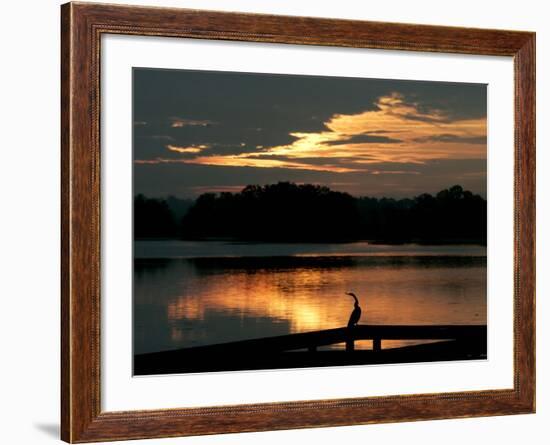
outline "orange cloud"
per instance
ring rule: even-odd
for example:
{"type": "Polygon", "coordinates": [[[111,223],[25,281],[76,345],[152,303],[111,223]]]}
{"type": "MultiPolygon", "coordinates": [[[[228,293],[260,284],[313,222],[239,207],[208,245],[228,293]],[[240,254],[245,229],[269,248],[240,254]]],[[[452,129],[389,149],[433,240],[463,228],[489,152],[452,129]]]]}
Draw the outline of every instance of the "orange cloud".
{"type": "Polygon", "coordinates": [[[198,126],[205,127],[216,124],[214,122],[207,120],[197,120],[175,117],[170,118],[171,128],[179,128],[191,126],[198,126]]]}
{"type": "Polygon", "coordinates": [[[346,167],[342,167],[328,163],[323,165],[312,165],[306,162],[299,162],[299,160],[274,159],[269,157],[273,155],[261,156],[255,153],[251,154],[246,153],[238,155],[222,155],[198,157],[190,160],[181,161],[184,163],[209,165],[226,166],[253,167],[268,168],[278,167],[280,168],[303,169],[318,171],[347,172],[357,171],[357,169],[346,167]]]}
{"type": "Polygon", "coordinates": [[[166,148],[171,151],[175,152],[184,153],[199,153],[203,150],[208,148],[210,146],[206,145],[191,146],[185,147],[171,145],[167,145],[166,148]]]}

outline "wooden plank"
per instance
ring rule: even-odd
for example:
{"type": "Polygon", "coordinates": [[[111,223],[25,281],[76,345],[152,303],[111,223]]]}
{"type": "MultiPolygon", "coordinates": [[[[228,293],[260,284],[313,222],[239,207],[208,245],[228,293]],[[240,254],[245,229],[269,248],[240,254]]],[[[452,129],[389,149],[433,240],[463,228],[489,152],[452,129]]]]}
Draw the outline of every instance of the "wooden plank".
{"type": "Polygon", "coordinates": [[[423,362],[457,360],[478,360],[486,358],[486,343],[482,341],[456,340],[442,340],[434,343],[416,345],[377,350],[367,349],[321,350],[314,353],[307,351],[258,352],[251,353],[241,350],[213,354],[207,350],[180,355],[176,358],[169,355],[159,355],[154,360],[138,355],[134,361],[134,375],[152,375],[197,372],[210,372],[244,370],[273,369],[357,365],[423,362]]]}
{"type": "Polygon", "coordinates": [[[384,326],[362,325],[352,328],[342,328],[241,341],[146,354],[141,354],[134,357],[134,375],[168,374],[172,373],[191,372],[267,369],[334,366],[366,364],[481,359],[486,357],[486,326],[404,326],[400,325],[384,326]],[[436,343],[382,350],[381,339],[430,340],[440,340],[436,343]],[[355,350],[354,341],[371,339],[373,343],[373,350],[355,350]],[[345,342],[345,350],[329,351],[317,351],[317,347],[345,342]]]}
{"type": "MultiPolygon", "coordinates": [[[[247,340],[204,346],[144,354],[138,356],[152,360],[172,356],[175,361],[182,355],[211,353],[212,354],[225,354],[246,351],[250,352],[273,353],[301,349],[309,349],[341,343],[351,344],[357,340],[443,340],[448,339],[465,340],[472,339],[483,340],[486,336],[486,325],[361,325],[350,328],[340,328],[279,336],[247,340]]],[[[352,345],[347,347],[352,351],[352,345]]]]}

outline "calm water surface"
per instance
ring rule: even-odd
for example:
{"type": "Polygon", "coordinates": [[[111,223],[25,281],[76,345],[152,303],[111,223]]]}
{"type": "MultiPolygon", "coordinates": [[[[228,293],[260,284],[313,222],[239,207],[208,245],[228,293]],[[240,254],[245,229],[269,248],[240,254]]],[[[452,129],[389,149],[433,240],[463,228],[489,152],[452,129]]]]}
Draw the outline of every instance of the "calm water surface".
{"type": "MultiPolygon", "coordinates": [[[[371,245],[365,242],[342,244],[254,244],[217,242],[141,241],[134,244],[134,353],[142,353],[346,326],[354,301],[344,293],[350,291],[358,295],[363,312],[360,324],[486,324],[486,249],[479,246],[401,246],[371,245]]],[[[404,343],[387,341],[383,347],[397,346],[404,343]]],[[[358,347],[370,347],[368,341],[358,347]]]]}

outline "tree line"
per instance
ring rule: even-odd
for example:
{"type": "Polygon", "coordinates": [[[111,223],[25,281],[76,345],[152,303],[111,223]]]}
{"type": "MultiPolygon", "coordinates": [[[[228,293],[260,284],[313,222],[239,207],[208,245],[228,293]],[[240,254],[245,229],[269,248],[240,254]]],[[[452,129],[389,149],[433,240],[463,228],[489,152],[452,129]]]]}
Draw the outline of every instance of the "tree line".
{"type": "Polygon", "coordinates": [[[347,193],[334,191],[324,186],[281,182],[270,185],[248,185],[240,193],[204,193],[195,200],[183,200],[171,197],[167,199],[148,198],[142,195],[136,196],[134,202],[134,239],[161,238],[174,238],[192,240],[217,239],[275,242],[344,242],[362,240],[387,243],[473,243],[486,244],[487,220],[487,203],[485,199],[456,185],[433,195],[425,193],[410,199],[355,197],[347,193]]]}

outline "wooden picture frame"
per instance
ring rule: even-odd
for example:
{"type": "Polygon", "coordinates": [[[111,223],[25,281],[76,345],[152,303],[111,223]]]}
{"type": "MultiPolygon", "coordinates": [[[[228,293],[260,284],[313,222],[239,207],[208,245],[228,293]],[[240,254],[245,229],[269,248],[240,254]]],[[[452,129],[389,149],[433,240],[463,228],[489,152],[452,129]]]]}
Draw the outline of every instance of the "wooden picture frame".
{"type": "Polygon", "coordinates": [[[535,33],[311,18],[83,3],[69,3],[62,6],[61,89],[62,202],[61,349],[61,437],[68,442],[86,442],[329,426],[530,413],[535,409],[535,33]],[[100,77],[100,39],[103,34],[118,34],[283,43],[294,44],[508,56],[514,57],[515,81],[515,131],[514,385],[513,389],[323,400],[124,412],[102,412],[100,401],[100,304],[100,77]]]}

